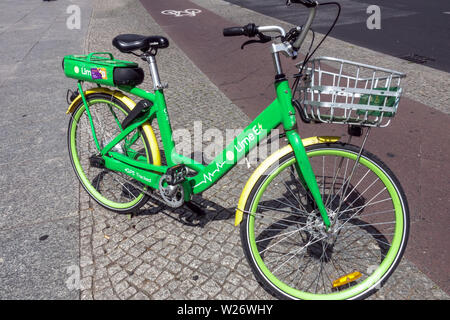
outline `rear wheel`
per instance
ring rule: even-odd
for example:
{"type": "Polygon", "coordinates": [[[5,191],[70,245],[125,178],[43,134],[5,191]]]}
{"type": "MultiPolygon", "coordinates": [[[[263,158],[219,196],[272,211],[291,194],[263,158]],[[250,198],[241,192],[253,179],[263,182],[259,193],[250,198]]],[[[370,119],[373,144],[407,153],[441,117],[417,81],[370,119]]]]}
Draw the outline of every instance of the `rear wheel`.
{"type": "MultiPolygon", "coordinates": [[[[122,173],[109,170],[104,165],[94,140],[88,116],[84,105],[81,100],[73,113],[69,123],[68,134],[68,145],[71,162],[79,181],[91,197],[100,205],[110,210],[123,213],[131,212],[141,207],[149,199],[144,190],[148,188],[141,183],[122,173]]],[[[131,110],[122,102],[111,95],[103,93],[96,93],[87,96],[86,98],[92,118],[98,142],[102,148],[121,132],[119,125],[131,110]]],[[[130,133],[125,141],[121,142],[112,149],[133,158],[147,159],[148,164],[152,162],[149,141],[142,129],[138,128],[130,133]]]]}
{"type": "Polygon", "coordinates": [[[409,230],[409,214],[405,195],[397,179],[381,160],[368,152],[364,151],[356,164],[359,148],[350,145],[334,144],[322,144],[306,147],[307,153],[314,171],[332,226],[327,230],[314,203],[298,178],[295,168],[296,161],[293,151],[278,159],[260,176],[251,191],[245,206],[246,213],[241,226],[241,237],[245,254],[258,281],[272,294],[280,298],[301,299],[354,299],[366,297],[382,286],[398,265],[406,246],[409,230]]]}

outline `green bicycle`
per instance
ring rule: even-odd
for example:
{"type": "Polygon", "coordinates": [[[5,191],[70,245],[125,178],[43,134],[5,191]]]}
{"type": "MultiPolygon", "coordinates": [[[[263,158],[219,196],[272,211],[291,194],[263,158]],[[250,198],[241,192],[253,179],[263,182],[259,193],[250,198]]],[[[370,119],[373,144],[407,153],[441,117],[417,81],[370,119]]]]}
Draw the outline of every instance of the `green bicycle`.
{"type": "Polygon", "coordinates": [[[406,197],[396,177],[382,161],[363,148],[371,127],[384,127],[396,113],[401,93],[400,80],[404,75],[394,71],[332,58],[310,59],[309,50],[291,89],[281,67],[280,54],[295,58],[309,30],[320,3],[303,0],[292,0],[309,8],[309,17],[303,28],[297,27],[287,32],[279,26],[256,26],[252,24],[224,29],[223,36],[239,36],[258,37],[251,42],[273,42],[271,48],[276,73],[274,83],[276,99],[259,115],[209,164],[205,165],[176,152],[162,84],[155,59],[158,50],[168,47],[169,41],[162,36],[120,35],[114,38],[113,45],[122,52],[135,54],[148,62],[153,83],[153,93],[136,87],[144,80],[144,71],[134,62],[116,60],[111,53],[96,53],[66,56],[62,62],[65,75],[78,80],[78,88],[69,98],[68,148],[72,164],[79,181],[90,196],[101,206],[120,213],[133,212],[154,197],[173,208],[189,203],[193,196],[210,188],[277,127],[282,126],[288,144],[268,157],[253,173],[244,187],[236,211],[235,226],[239,225],[244,252],[258,282],[270,293],[280,298],[303,299],[357,299],[366,297],[382,286],[398,265],[406,246],[409,230],[409,216],[406,197]],[[347,124],[351,135],[358,135],[367,127],[361,147],[339,142],[339,137],[326,136],[301,139],[297,131],[297,114],[305,121],[347,124]],[[163,147],[163,158],[152,126],[155,119],[158,126],[163,147]],[[96,83],[97,87],[83,90],[83,81],[96,83]],[[127,97],[123,91],[143,99],[137,103],[127,97]],[[121,91],[108,89],[103,86],[117,87],[121,91]],[[279,34],[273,38],[268,33],[279,34]]]}

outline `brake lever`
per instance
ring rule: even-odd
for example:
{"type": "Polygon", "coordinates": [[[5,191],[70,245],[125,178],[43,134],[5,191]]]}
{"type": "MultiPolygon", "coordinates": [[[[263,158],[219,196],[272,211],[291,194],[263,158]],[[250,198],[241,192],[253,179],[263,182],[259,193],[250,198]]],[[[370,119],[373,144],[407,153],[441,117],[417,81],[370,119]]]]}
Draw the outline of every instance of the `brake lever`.
{"type": "Polygon", "coordinates": [[[254,43],[266,43],[272,40],[272,38],[261,33],[257,33],[259,40],[249,40],[245,42],[241,45],[241,50],[244,49],[245,46],[254,43]]]}

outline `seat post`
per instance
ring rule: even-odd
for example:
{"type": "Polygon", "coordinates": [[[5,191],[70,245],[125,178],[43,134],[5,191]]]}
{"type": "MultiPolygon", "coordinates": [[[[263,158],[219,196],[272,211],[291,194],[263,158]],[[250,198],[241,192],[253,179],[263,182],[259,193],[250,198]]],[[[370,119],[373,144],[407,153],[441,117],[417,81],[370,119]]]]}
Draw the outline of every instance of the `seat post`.
{"type": "Polygon", "coordinates": [[[149,65],[151,75],[153,84],[153,89],[156,90],[163,89],[165,86],[161,83],[157,66],[155,56],[154,54],[148,54],[147,56],[146,54],[146,59],[149,65]]]}

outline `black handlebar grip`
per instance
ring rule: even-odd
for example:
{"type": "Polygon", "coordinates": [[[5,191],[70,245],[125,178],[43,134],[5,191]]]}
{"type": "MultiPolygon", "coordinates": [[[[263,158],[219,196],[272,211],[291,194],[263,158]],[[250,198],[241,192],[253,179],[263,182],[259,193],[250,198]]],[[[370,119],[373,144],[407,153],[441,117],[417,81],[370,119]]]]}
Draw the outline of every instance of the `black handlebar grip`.
{"type": "Polygon", "coordinates": [[[315,7],[317,5],[315,1],[309,0],[290,0],[291,3],[294,3],[301,4],[307,7],[308,8],[315,7]]]}
{"type": "Polygon", "coordinates": [[[224,28],[223,30],[223,34],[225,37],[236,36],[240,36],[245,35],[245,31],[243,27],[231,27],[227,28],[224,28]]]}

